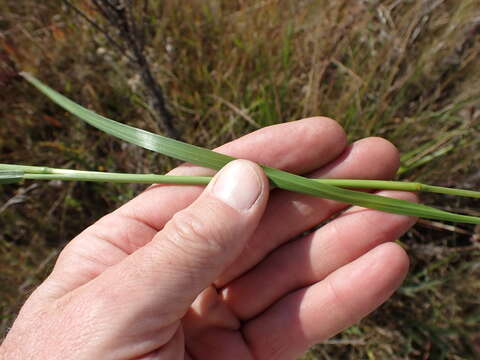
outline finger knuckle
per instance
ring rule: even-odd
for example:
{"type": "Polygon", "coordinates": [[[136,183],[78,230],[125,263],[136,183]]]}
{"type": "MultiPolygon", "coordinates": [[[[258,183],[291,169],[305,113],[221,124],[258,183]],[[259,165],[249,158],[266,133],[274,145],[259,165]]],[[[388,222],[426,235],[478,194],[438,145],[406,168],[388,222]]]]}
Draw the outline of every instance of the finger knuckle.
{"type": "Polygon", "coordinates": [[[167,236],[170,242],[183,251],[187,252],[196,257],[202,257],[202,255],[210,256],[216,254],[221,254],[225,249],[223,239],[224,235],[220,227],[216,224],[206,220],[204,216],[195,213],[187,210],[178,213],[173,217],[168,226],[167,236]]]}

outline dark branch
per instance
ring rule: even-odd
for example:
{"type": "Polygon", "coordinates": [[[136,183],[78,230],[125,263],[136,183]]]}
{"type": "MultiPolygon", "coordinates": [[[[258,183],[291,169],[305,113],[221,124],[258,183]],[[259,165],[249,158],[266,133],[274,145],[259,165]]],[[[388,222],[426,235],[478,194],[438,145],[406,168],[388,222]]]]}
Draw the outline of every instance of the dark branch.
{"type": "Polygon", "coordinates": [[[135,59],[130,56],[125,48],[115,41],[109,33],[95,22],[95,21],[91,19],[84,13],[78,8],[72,4],[69,0],[62,0],[65,4],[86,21],[96,30],[103,34],[109,43],[115,47],[124,55],[131,61],[135,61],[135,59]]]}
{"type": "MultiPolygon", "coordinates": [[[[145,41],[145,28],[140,31],[135,21],[135,17],[133,13],[133,1],[111,0],[91,0],[98,11],[111,26],[118,31],[118,35],[126,45],[122,46],[110,36],[110,34],[86,15],[68,0],[62,0],[71,8],[97,30],[104,34],[109,42],[126,55],[131,62],[139,69],[141,77],[143,83],[155,115],[157,122],[161,124],[168,136],[179,139],[180,135],[174,125],[174,117],[167,108],[162,88],[156,80],[151,70],[151,65],[144,53],[145,41]],[[129,49],[130,55],[126,49],[125,48],[129,49]]],[[[142,9],[148,9],[148,0],[146,0],[142,9]]]]}

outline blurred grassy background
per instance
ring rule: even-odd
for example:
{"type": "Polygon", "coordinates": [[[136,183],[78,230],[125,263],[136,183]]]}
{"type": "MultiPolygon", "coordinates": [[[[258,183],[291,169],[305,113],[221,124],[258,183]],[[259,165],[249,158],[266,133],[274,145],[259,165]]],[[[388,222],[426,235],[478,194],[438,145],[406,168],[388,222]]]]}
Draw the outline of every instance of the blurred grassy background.
{"type": "MultiPolygon", "coordinates": [[[[288,1],[272,0],[193,0],[186,2],[168,0],[153,2],[144,24],[147,35],[147,51],[184,141],[211,148],[261,127],[314,115],[334,117],[345,127],[351,140],[373,135],[389,138],[402,152],[402,167],[397,178],[475,189],[480,189],[480,3],[476,0],[387,0],[339,1],[317,0],[288,1]]],[[[164,172],[175,164],[171,161],[132,146],[121,143],[73,119],[16,76],[16,70],[28,71],[78,102],[122,122],[160,132],[141,91],[139,75],[123,55],[111,47],[104,37],[58,1],[0,1],[0,162],[122,172],[164,172]]],[[[470,226],[423,221],[400,240],[412,258],[411,274],[395,297],[368,318],[334,338],[314,347],[304,359],[469,359],[480,358],[480,230],[470,226]]],[[[61,247],[87,225],[141,191],[142,185],[130,185],[56,182],[52,181],[2,186],[0,196],[0,336],[4,334],[26,296],[48,274],[61,247]]],[[[480,216],[479,202],[431,195],[421,197],[424,203],[480,216]]],[[[101,21],[85,0],[74,3],[91,16],[101,21]]]]}

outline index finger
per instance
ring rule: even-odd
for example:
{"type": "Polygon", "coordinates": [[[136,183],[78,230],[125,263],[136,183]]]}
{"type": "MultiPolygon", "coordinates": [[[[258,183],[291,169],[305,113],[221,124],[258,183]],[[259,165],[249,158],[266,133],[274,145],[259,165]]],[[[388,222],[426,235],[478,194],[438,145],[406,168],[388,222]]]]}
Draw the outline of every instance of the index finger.
{"type": "MultiPolygon", "coordinates": [[[[263,128],[219,147],[214,151],[235,157],[250,160],[260,164],[296,173],[304,173],[312,171],[336,158],[346,148],[346,137],[344,131],[338,123],[328,118],[320,117],[314,117],[292,122],[275,125],[263,128]]],[[[199,195],[203,188],[198,186],[170,186],[158,185],[150,188],[117,210],[124,215],[132,216],[157,229],[162,228],[172,215],[187,206],[199,195]],[[158,199],[162,199],[162,208],[160,212],[158,199]]],[[[184,164],[173,170],[168,174],[195,176],[206,176],[214,174],[214,170],[189,164],[184,164]]]]}

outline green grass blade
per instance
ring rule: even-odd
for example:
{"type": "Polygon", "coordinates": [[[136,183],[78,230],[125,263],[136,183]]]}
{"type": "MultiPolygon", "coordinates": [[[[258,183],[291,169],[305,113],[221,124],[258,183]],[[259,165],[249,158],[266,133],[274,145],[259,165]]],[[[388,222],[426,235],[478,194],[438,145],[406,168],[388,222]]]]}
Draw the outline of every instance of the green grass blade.
{"type": "Polygon", "coordinates": [[[212,177],[190,176],[174,176],[151,174],[114,173],[108,172],[88,171],[34,166],[29,166],[13,164],[6,164],[0,163],[0,172],[11,173],[16,172],[21,173],[23,179],[38,180],[52,180],[75,181],[110,182],[117,183],[135,183],[158,184],[193,185],[207,185],[212,177]]]}
{"type": "Polygon", "coordinates": [[[22,76],[55,102],[66,110],[93,126],[111,135],[149,150],[161,153],[167,156],[198,165],[218,170],[234,159],[233,157],[217,153],[212,157],[212,151],[207,149],[179,141],[120,123],[102,116],[77,104],[44,84],[31,75],[23,72],[22,76]]]}
{"type": "Polygon", "coordinates": [[[423,192],[427,192],[474,198],[480,198],[480,192],[478,191],[429,185],[417,182],[399,181],[371,180],[349,179],[313,179],[315,181],[339,187],[343,187],[361,189],[370,189],[393,190],[423,192]]]}
{"type": "Polygon", "coordinates": [[[423,205],[402,200],[394,199],[381,196],[344,189],[330,185],[318,184],[311,180],[303,177],[269,168],[265,168],[266,173],[275,185],[283,189],[345,202],[367,208],[398,214],[439,220],[480,224],[480,218],[476,217],[452,213],[423,205]]]}
{"type": "MultiPolygon", "coordinates": [[[[31,166],[12,164],[6,164],[0,163],[0,170],[18,171],[23,172],[23,179],[54,180],[89,181],[127,183],[164,184],[169,184],[206,185],[210,181],[212,177],[177,176],[168,175],[148,174],[119,173],[76,170],[35,166],[31,166]]],[[[475,198],[480,198],[480,192],[476,191],[435,186],[416,182],[373,180],[347,179],[335,179],[311,178],[315,183],[331,185],[339,187],[361,189],[391,190],[438,193],[475,198]]]]}
{"type": "Polygon", "coordinates": [[[0,184],[10,184],[19,182],[24,178],[24,174],[22,171],[6,170],[0,170],[0,184]]]}
{"type": "Polygon", "coordinates": [[[84,173],[72,174],[32,174],[34,173],[22,175],[24,179],[33,180],[51,180],[74,181],[104,182],[113,183],[132,183],[155,184],[193,185],[207,185],[212,178],[205,177],[170,176],[149,174],[133,174],[111,173],[104,173],[82,172],[84,173]]]}
{"type": "Polygon", "coordinates": [[[476,198],[480,198],[480,192],[476,191],[461,189],[456,189],[444,187],[422,184],[421,187],[421,191],[436,193],[451,195],[467,197],[476,198]]]}
{"type": "MultiPolygon", "coordinates": [[[[55,102],[65,109],[91,125],[109,134],[136,145],[184,161],[218,170],[235,158],[213,152],[213,151],[155,134],[120,123],[97,114],[77,104],[44,84],[29,74],[22,73],[22,76],[55,102]]],[[[264,171],[274,185],[283,189],[321,197],[333,200],[340,201],[368,208],[404,215],[428,218],[432,219],[480,224],[480,218],[451,213],[419,204],[341,188],[335,186],[317,183],[313,180],[272,168],[263,166],[264,171]]]]}

